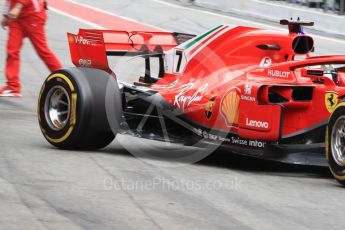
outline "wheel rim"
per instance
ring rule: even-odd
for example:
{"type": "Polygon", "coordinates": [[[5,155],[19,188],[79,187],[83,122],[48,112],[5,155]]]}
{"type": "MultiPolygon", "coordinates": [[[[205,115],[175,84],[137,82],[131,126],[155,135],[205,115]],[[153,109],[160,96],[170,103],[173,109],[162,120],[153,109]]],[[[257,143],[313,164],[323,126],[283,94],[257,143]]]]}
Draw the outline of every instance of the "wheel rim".
{"type": "Polygon", "coordinates": [[[345,166],[345,116],[340,116],[334,124],[331,136],[331,145],[333,158],[337,165],[341,166],[345,166]]]}
{"type": "Polygon", "coordinates": [[[49,90],[49,91],[45,100],[45,117],[48,124],[51,129],[56,131],[60,131],[65,128],[70,117],[70,111],[71,105],[69,96],[67,91],[61,86],[56,86],[49,90]]]}

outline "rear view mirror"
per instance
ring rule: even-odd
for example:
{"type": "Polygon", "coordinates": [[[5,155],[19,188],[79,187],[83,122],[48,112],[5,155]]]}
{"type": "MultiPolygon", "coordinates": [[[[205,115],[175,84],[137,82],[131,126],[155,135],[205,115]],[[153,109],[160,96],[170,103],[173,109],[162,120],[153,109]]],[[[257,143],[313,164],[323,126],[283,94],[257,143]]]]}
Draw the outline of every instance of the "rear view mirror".
{"type": "Polygon", "coordinates": [[[301,71],[301,77],[309,78],[315,83],[329,85],[334,85],[335,83],[334,81],[326,76],[325,77],[325,72],[323,69],[319,68],[307,69],[309,68],[302,68],[301,71]]]}
{"type": "Polygon", "coordinates": [[[324,76],[324,70],[320,68],[316,69],[317,68],[313,69],[303,68],[301,70],[301,76],[304,77],[311,78],[320,77],[324,76]]]}

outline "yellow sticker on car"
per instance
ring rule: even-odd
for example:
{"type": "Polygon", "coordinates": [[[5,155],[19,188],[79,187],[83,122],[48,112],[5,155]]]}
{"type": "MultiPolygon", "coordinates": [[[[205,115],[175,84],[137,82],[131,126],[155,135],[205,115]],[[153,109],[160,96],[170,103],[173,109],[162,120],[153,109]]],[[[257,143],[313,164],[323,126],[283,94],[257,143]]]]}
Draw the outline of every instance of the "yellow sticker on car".
{"type": "Polygon", "coordinates": [[[329,113],[333,113],[336,108],[338,104],[338,94],[334,92],[326,92],[325,97],[325,103],[326,107],[329,112],[329,113]]]}
{"type": "Polygon", "coordinates": [[[226,124],[229,127],[233,126],[238,124],[239,116],[239,109],[240,97],[235,89],[233,89],[228,92],[223,99],[221,105],[221,112],[224,118],[225,118],[226,124]]]}

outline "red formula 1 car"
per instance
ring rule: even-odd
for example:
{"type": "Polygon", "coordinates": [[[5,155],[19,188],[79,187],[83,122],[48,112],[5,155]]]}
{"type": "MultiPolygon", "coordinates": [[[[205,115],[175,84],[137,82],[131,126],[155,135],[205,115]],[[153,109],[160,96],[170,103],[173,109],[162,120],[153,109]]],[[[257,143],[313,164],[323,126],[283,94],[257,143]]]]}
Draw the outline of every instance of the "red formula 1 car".
{"type": "MultiPolygon", "coordinates": [[[[282,20],[281,24],[289,26],[289,33],[247,27],[222,25],[198,36],[180,33],[158,32],[141,32],[90,30],[81,29],[78,35],[68,34],[72,60],[76,68],[63,69],[51,74],[45,82],[40,93],[38,111],[40,126],[44,136],[54,146],[65,149],[96,149],[105,147],[112,142],[117,133],[123,133],[143,138],[174,142],[190,145],[201,143],[205,146],[222,146],[236,153],[262,158],[297,164],[326,165],[327,161],[333,174],[340,183],[345,184],[345,56],[323,56],[311,57],[310,53],[314,51],[313,39],[303,33],[303,26],[312,26],[314,23],[282,20]],[[131,56],[140,57],[144,66],[142,76],[138,75],[139,80],[130,84],[118,81],[115,72],[109,68],[108,56],[131,56]]],[[[134,66],[128,65],[127,70],[132,73],[134,66]]]]}

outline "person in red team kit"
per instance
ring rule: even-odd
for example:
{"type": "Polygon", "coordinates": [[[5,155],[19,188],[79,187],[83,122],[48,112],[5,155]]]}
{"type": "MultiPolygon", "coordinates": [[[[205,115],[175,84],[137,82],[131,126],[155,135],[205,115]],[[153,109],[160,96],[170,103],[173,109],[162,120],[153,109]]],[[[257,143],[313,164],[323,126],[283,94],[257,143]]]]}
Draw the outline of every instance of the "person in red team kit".
{"type": "Polygon", "coordinates": [[[47,42],[45,30],[45,24],[47,19],[46,8],[47,8],[45,0],[5,0],[5,5],[3,13],[3,17],[1,24],[4,29],[8,26],[9,32],[7,46],[7,58],[5,72],[7,79],[7,85],[0,90],[0,97],[21,97],[21,86],[19,78],[20,64],[20,52],[24,38],[29,38],[39,56],[45,63],[51,72],[58,70],[62,67],[60,62],[54,54],[49,48],[47,42]]]}

